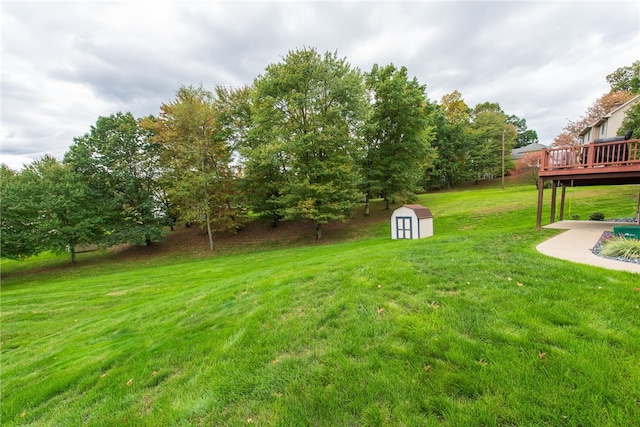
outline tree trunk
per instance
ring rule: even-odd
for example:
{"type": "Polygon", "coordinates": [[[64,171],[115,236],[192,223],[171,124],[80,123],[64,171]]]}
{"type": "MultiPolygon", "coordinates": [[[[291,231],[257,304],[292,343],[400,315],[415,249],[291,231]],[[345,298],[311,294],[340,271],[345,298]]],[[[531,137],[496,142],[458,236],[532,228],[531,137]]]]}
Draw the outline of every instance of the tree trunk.
{"type": "Polygon", "coordinates": [[[207,210],[206,216],[207,230],[210,251],[213,251],[214,247],[214,245],[211,227],[210,220],[210,214],[207,210]]]}
{"type": "Polygon", "coordinates": [[[72,245],[70,247],[71,258],[71,262],[74,263],[76,262],[76,256],[75,247],[76,246],[72,245]]]}
{"type": "Polygon", "coordinates": [[[385,210],[389,210],[390,208],[390,201],[386,196],[385,198],[385,210]]]}
{"type": "Polygon", "coordinates": [[[315,227],[316,237],[316,241],[321,239],[322,235],[322,228],[321,230],[322,224],[318,222],[317,221],[315,227]]]}
{"type": "Polygon", "coordinates": [[[369,202],[370,198],[368,193],[366,194],[365,195],[365,207],[364,216],[369,216],[370,212],[370,206],[369,202]]]}

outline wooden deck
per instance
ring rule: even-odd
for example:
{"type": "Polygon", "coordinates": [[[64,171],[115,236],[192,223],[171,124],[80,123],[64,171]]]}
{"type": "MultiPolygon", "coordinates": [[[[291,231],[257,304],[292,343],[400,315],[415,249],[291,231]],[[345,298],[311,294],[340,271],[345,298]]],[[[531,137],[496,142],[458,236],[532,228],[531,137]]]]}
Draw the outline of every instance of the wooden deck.
{"type": "Polygon", "coordinates": [[[565,188],[570,186],[611,185],[640,184],[640,138],[631,140],[600,143],[591,142],[585,145],[556,148],[543,150],[538,178],[538,205],[536,227],[541,229],[541,216],[544,186],[547,181],[551,182],[552,194],[550,223],[555,222],[556,192],[559,186],[562,190],[560,209],[560,220],[563,220],[565,188]]]}

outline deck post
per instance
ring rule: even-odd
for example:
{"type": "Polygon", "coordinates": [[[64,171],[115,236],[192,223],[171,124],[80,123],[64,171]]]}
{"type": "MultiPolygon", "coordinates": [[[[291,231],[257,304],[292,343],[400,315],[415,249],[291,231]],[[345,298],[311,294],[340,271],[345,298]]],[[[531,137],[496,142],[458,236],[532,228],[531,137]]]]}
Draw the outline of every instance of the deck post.
{"type": "Polygon", "coordinates": [[[544,178],[539,177],[538,180],[538,194],[537,205],[536,226],[536,230],[540,230],[541,228],[542,210],[543,198],[544,182],[544,178]]]}
{"type": "Polygon", "coordinates": [[[566,185],[563,184],[562,187],[561,195],[560,210],[559,217],[559,221],[563,221],[564,219],[564,211],[565,199],[566,189],[566,185]]]}
{"type": "Polygon", "coordinates": [[[556,198],[557,196],[557,184],[556,180],[552,180],[552,193],[551,197],[550,216],[550,223],[554,223],[555,221],[556,198]]]}

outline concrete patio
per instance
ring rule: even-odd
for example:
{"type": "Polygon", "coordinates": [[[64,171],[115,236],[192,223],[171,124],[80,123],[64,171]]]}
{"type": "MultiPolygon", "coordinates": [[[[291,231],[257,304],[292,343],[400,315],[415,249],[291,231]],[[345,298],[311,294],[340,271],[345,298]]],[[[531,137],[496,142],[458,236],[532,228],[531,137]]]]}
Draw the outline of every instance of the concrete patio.
{"type": "Polygon", "coordinates": [[[613,270],[617,270],[640,273],[640,264],[637,264],[613,260],[594,255],[591,251],[602,235],[604,231],[612,231],[614,225],[620,225],[620,222],[594,221],[572,221],[568,220],[550,224],[542,227],[546,229],[561,229],[566,231],[538,245],[536,249],[540,252],[546,255],[569,261],[596,266],[613,270]]]}

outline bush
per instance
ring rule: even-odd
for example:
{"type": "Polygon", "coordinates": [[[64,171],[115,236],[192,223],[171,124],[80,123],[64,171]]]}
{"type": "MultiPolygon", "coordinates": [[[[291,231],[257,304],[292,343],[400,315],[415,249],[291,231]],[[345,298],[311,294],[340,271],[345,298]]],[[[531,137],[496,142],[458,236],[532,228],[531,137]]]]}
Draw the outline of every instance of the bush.
{"type": "Polygon", "coordinates": [[[623,237],[614,237],[602,243],[603,244],[601,254],[608,257],[619,257],[631,259],[640,259],[640,240],[631,238],[631,240],[623,237]]]}
{"type": "Polygon", "coordinates": [[[601,212],[595,212],[590,215],[589,220],[597,221],[601,221],[604,220],[604,214],[601,212]]]}

